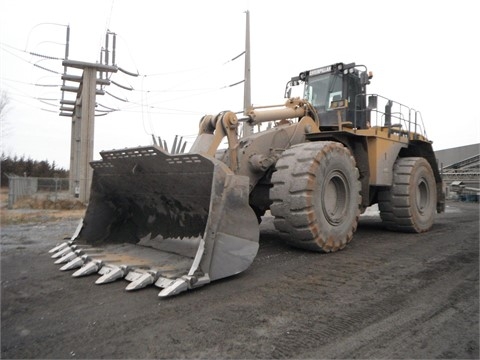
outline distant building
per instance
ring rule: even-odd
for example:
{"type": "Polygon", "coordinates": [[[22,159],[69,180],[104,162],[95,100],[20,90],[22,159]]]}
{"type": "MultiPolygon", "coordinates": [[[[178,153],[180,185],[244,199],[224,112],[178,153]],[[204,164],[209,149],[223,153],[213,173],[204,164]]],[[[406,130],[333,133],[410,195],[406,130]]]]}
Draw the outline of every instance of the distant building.
{"type": "Polygon", "coordinates": [[[462,161],[469,158],[480,155],[480,143],[474,144],[458,147],[435,151],[435,153],[440,169],[462,161]]]}
{"type": "Polygon", "coordinates": [[[439,168],[442,174],[443,179],[447,187],[447,197],[457,197],[463,200],[478,201],[480,193],[480,144],[472,144],[464,146],[441,150],[435,152],[439,168]]]}

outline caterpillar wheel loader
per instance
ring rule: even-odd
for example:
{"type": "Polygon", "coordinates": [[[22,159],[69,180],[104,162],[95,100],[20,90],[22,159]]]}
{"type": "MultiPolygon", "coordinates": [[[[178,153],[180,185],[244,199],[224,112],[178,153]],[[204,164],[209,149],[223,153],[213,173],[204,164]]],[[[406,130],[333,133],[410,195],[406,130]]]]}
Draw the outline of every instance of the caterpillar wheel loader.
{"type": "Polygon", "coordinates": [[[435,213],[445,210],[442,182],[430,141],[426,137],[420,113],[409,107],[376,94],[370,95],[365,90],[372,76],[365,66],[338,63],[300,73],[287,82],[284,105],[249,108],[241,118],[229,111],[204,116],[200,121],[199,134],[188,153],[174,154],[157,145],[101,152],[102,160],[92,162],[93,174],[90,199],[84,218],[72,237],[50,251],[63,271],[74,270],[73,277],[98,273],[97,285],[124,278],[129,281],[126,290],[136,290],[152,284],[160,288],[159,297],[171,296],[244,271],[253,261],[259,248],[259,223],[266,210],[270,211],[280,238],[293,246],[314,251],[333,252],[345,247],[356,231],[359,215],[370,205],[378,203],[382,221],[389,230],[421,233],[431,229],[435,213]],[[253,128],[267,122],[268,128],[243,137],[238,136],[240,126],[253,128]],[[228,144],[225,149],[218,149],[226,137],[228,144]]]}

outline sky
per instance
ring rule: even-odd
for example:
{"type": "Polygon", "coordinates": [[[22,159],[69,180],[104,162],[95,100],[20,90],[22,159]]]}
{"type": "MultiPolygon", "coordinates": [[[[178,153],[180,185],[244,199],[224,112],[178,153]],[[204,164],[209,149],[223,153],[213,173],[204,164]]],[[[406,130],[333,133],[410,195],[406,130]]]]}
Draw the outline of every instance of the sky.
{"type": "MultiPolygon", "coordinates": [[[[116,34],[115,65],[138,76],[117,72],[109,78],[116,83],[106,87],[107,94],[97,96],[97,110],[116,110],[95,118],[94,159],[100,159],[99,151],[153,144],[152,137],[165,139],[171,145],[175,135],[183,136],[189,145],[193,144],[201,116],[226,110],[241,111],[243,107],[243,85],[229,86],[244,79],[243,56],[233,59],[245,50],[245,10],[250,11],[252,103],[256,106],[282,104],[286,81],[303,71],[339,62],[365,64],[374,76],[368,92],[382,95],[420,111],[428,138],[433,141],[434,151],[480,142],[479,83],[480,3],[474,0],[441,1],[401,0],[382,1],[366,0],[327,1],[321,0],[185,0],[181,1],[147,0],[128,1],[124,0],[0,0],[0,92],[7,95],[7,108],[2,112],[1,153],[54,162],[58,167],[69,168],[70,154],[71,118],[59,115],[67,26],[70,30],[68,59],[99,63],[107,31],[116,34]]],[[[65,92],[64,99],[73,100],[76,94],[65,92]]],[[[81,75],[69,68],[67,74],[81,75]]],[[[109,37],[109,50],[112,50],[112,37],[109,37]]]]}

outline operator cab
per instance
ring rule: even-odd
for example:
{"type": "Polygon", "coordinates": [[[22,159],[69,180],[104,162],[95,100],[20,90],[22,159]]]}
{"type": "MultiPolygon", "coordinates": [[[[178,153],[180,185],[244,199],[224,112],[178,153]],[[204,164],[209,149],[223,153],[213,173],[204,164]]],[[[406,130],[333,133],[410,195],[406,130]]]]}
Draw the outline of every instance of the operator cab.
{"type": "Polygon", "coordinates": [[[320,120],[320,127],[324,130],[332,130],[338,127],[338,111],[341,112],[342,121],[346,123],[351,123],[352,127],[361,129],[369,127],[369,112],[367,111],[365,95],[366,93],[366,86],[371,78],[371,74],[367,75],[367,70],[365,66],[358,66],[366,69],[362,71],[353,63],[348,64],[340,63],[335,64],[312,70],[301,72],[298,77],[294,77],[287,83],[285,97],[292,97],[292,91],[296,91],[297,95],[312,104],[315,109],[320,120]]]}

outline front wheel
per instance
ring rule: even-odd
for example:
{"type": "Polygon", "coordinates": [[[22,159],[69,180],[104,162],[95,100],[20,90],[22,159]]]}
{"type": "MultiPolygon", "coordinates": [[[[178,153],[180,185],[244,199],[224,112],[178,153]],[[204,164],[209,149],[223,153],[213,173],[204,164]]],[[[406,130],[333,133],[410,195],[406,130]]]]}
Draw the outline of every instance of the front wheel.
{"type": "Polygon", "coordinates": [[[437,199],[435,178],[431,167],[426,159],[419,157],[409,157],[407,158],[400,158],[395,162],[393,172],[393,184],[391,188],[379,192],[379,208],[382,221],[388,229],[397,231],[421,233],[429,230],[433,225],[437,199]]]}
{"type": "Polygon", "coordinates": [[[294,246],[311,250],[329,252],[342,249],[352,238],[357,226],[361,203],[359,173],[352,155],[348,149],[340,143],[327,141],[300,144],[286,150],[276,164],[276,170],[271,177],[273,186],[270,192],[270,198],[273,202],[270,208],[273,216],[276,229],[281,232],[286,242],[294,246]]]}

